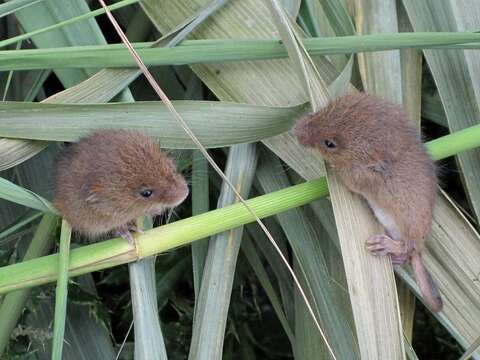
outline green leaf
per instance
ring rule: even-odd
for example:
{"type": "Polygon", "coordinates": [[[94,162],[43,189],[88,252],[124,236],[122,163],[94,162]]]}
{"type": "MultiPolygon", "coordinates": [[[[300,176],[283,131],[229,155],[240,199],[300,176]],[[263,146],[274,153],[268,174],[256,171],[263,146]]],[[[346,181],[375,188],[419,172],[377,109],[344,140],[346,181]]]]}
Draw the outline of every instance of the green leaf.
{"type": "MultiPolygon", "coordinates": [[[[30,289],[24,289],[6,295],[1,304],[0,309],[0,317],[2,320],[0,323],[0,356],[4,351],[10,339],[11,334],[19,319],[24,309],[26,303],[30,295],[30,289]]],[[[30,245],[23,259],[25,261],[46,255],[49,251],[53,244],[53,239],[52,235],[58,223],[58,219],[55,215],[45,214],[37,228],[30,245]]]]}
{"type": "Polygon", "coordinates": [[[29,207],[42,211],[47,212],[57,213],[57,212],[50,203],[50,202],[40,196],[9,181],[5,179],[0,177],[0,198],[1,198],[29,207]]]}
{"type": "MultiPolygon", "coordinates": [[[[104,9],[99,9],[79,16],[74,17],[64,21],[58,22],[53,25],[43,27],[37,30],[32,31],[4,40],[0,41],[0,48],[5,47],[12,44],[38,35],[73,24],[79,21],[85,20],[105,13],[104,9]]],[[[133,4],[140,0],[122,0],[113,5],[109,6],[109,10],[115,10],[119,8],[133,4]]],[[[1,16],[1,7],[0,9],[0,18],[1,16]]],[[[38,0],[35,2],[39,2],[38,0]]]]}
{"type": "MultiPolygon", "coordinates": [[[[0,136],[4,137],[56,141],[74,141],[96,129],[107,128],[122,128],[145,131],[161,140],[161,147],[191,149],[196,147],[161,102],[140,102],[129,104],[122,103],[90,105],[71,105],[27,103],[8,103],[0,103],[0,136]]],[[[304,109],[303,105],[286,108],[280,108],[220,102],[186,101],[176,101],[175,106],[185,119],[190,127],[206,147],[218,147],[241,143],[256,141],[282,133],[290,129],[294,121],[304,109]]]]}
{"type": "MultiPolygon", "coordinates": [[[[209,170],[207,161],[201,153],[198,150],[193,152],[192,177],[192,215],[197,215],[209,211],[209,170]]],[[[203,274],[204,267],[208,249],[208,238],[192,243],[192,254],[193,276],[196,301],[198,301],[199,292],[203,274]]]]}
{"type": "Polygon", "coordinates": [[[58,276],[56,289],[55,302],[54,329],[53,335],[52,360],[61,360],[63,348],[65,331],[65,326],[67,314],[68,286],[69,279],[68,268],[69,270],[70,248],[71,228],[67,222],[63,220],[60,238],[60,242],[58,268],[58,276]]]}
{"type": "MultiPolygon", "coordinates": [[[[160,325],[160,320],[158,312],[158,308],[155,276],[155,265],[156,257],[153,256],[148,258],[129,264],[129,274],[132,302],[135,342],[135,359],[150,359],[154,360],[159,359],[168,359],[163,336],[160,325]]],[[[143,229],[147,230],[152,228],[152,223],[151,218],[145,218],[143,229]]]]}
{"type": "MultiPolygon", "coordinates": [[[[335,296],[323,253],[319,243],[319,234],[301,209],[294,209],[276,216],[288,239],[297,260],[296,269],[304,280],[304,288],[307,293],[323,330],[338,359],[348,359],[357,357],[357,351],[354,338],[347,319],[349,309],[340,308],[341,303],[335,296]]],[[[275,169],[281,169],[280,161],[271,154],[265,154],[257,171],[257,176],[263,190],[268,193],[290,185],[286,175],[275,169]]],[[[318,328],[314,326],[311,330],[315,332],[315,337],[319,342],[321,338],[318,333],[318,328]]]]}
{"type": "MultiPolygon", "coordinates": [[[[424,51],[425,56],[443,102],[449,128],[451,133],[479,123],[480,116],[479,106],[480,102],[480,85],[478,81],[480,74],[479,66],[480,62],[476,52],[460,51],[448,51],[444,52],[432,51],[424,51]]],[[[480,25],[478,17],[480,13],[480,4],[475,1],[469,1],[463,6],[459,6],[456,2],[447,0],[441,4],[434,1],[428,0],[419,2],[408,0],[403,2],[415,31],[462,31],[468,28],[477,29],[480,25]]],[[[472,205],[476,217],[480,219],[480,184],[477,180],[480,176],[480,151],[476,150],[460,154],[457,158],[460,167],[467,195],[472,205]]]]}
{"type": "Polygon", "coordinates": [[[0,18],[6,16],[24,8],[32,5],[39,2],[43,1],[45,0],[11,0],[0,5],[0,18]]]}
{"type": "MultiPolygon", "coordinates": [[[[224,337],[237,258],[241,243],[243,226],[217,235],[210,240],[202,281],[196,307],[191,344],[189,355],[189,359],[222,359],[224,337]]],[[[257,156],[255,145],[248,144],[234,146],[230,150],[225,173],[242,197],[248,197],[256,168],[257,156]]],[[[238,201],[233,191],[224,183],[217,207],[219,208],[238,201]]]]}

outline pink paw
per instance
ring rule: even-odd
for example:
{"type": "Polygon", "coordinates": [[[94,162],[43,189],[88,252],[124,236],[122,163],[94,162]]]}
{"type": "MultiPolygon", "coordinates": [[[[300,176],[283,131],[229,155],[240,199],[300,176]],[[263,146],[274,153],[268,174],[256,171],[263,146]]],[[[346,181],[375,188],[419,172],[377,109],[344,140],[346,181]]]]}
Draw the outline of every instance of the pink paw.
{"type": "Polygon", "coordinates": [[[381,256],[390,255],[393,265],[403,265],[407,260],[409,256],[409,252],[405,250],[404,242],[391,239],[391,238],[386,235],[374,235],[369,238],[366,242],[366,246],[367,250],[371,252],[375,256],[381,256]]]}
{"type": "Polygon", "coordinates": [[[386,255],[390,253],[389,248],[390,250],[389,241],[394,241],[387,236],[385,235],[372,235],[366,242],[366,247],[369,252],[371,252],[372,255],[377,256],[382,256],[386,255]]]}

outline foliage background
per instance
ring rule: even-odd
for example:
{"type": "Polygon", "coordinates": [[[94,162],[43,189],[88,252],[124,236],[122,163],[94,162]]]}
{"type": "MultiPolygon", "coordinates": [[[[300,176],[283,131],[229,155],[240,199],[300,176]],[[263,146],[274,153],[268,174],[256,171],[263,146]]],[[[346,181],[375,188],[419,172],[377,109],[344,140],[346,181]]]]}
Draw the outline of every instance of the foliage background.
{"type": "MultiPolygon", "coordinates": [[[[138,349],[165,345],[168,358],[280,359],[285,358],[313,359],[329,357],[284,266],[257,226],[248,224],[245,229],[220,234],[206,240],[159,255],[155,263],[156,277],[150,292],[157,300],[161,331],[137,319],[134,331],[129,331],[136,306],[132,309],[133,271],[148,275],[150,270],[135,270],[125,265],[74,278],[69,285],[64,358],[114,359],[116,355],[129,360],[138,349]],[[141,344],[137,334],[150,334],[156,344],[141,344]],[[223,284],[217,296],[213,284],[223,284]]],[[[478,50],[410,50],[364,53],[351,59],[348,53],[314,58],[322,76],[331,80],[344,70],[353,86],[403,101],[412,118],[421,123],[426,140],[478,123],[478,50]]],[[[450,277],[441,278],[442,288],[456,289],[454,283],[459,282],[463,290],[457,296],[467,299],[455,308],[456,297],[446,293],[449,312],[439,322],[401,286],[400,307],[406,320],[404,330],[415,351],[419,359],[457,359],[462,352],[458,339],[465,348],[479,333],[467,322],[479,323],[472,309],[478,302],[478,284],[463,282],[466,276],[480,272],[468,259],[460,270],[455,270],[462,252],[469,251],[473,257],[479,250],[478,235],[468,224],[477,225],[479,197],[477,175],[480,170],[478,151],[471,151],[439,163],[442,187],[467,216],[469,224],[458,209],[453,210],[456,226],[441,220],[438,226],[453,229],[447,234],[469,239],[451,260],[434,245],[426,259],[432,267],[448,262],[444,270],[450,277]]],[[[338,241],[339,217],[348,220],[348,215],[334,217],[329,200],[323,199],[265,221],[301,278],[339,355],[358,357],[357,343],[355,329],[338,241]]],[[[409,31],[477,31],[480,8],[473,0],[462,6],[453,1],[348,1],[284,0],[283,5],[296,18],[297,30],[309,36],[339,36],[352,34],[409,31]]],[[[154,66],[152,72],[171,100],[228,100],[260,105],[291,106],[308,101],[288,59],[230,62],[219,60],[209,65],[154,66]]],[[[0,94],[9,101],[80,103],[158,101],[142,76],[135,79],[126,90],[120,91],[129,81],[119,82],[123,69],[101,71],[88,82],[83,81],[105,66],[71,68],[71,56],[66,52],[41,64],[41,70],[7,71],[21,63],[20,58],[7,61],[0,75],[0,94]],[[56,69],[52,62],[65,64],[56,69]],[[51,97],[68,88],[61,96],[51,97]]],[[[316,159],[298,149],[284,137],[269,139],[264,142],[209,150],[216,160],[249,198],[303,181],[299,175],[317,173],[307,166],[316,159]]],[[[12,331],[0,335],[6,345],[2,358],[50,358],[55,297],[54,285],[44,285],[29,292],[18,323],[12,331]]],[[[231,0],[191,32],[188,39],[238,39],[279,38],[272,16],[265,2],[231,0]]],[[[28,151],[19,143],[1,142],[1,176],[50,200],[52,196],[51,168],[63,141],[45,143],[38,141],[38,132],[32,131],[28,151]]],[[[114,12],[132,42],[154,41],[205,7],[209,1],[186,0],[178,1],[142,1],[114,12]]],[[[17,35],[40,29],[100,8],[95,1],[75,0],[67,6],[59,0],[44,0],[22,9],[18,7],[32,2],[10,0],[0,5],[0,43],[17,35]],[[8,15],[8,4],[15,11],[8,15]]],[[[193,193],[169,220],[184,218],[233,202],[232,196],[195,150],[176,149],[173,153],[180,168],[192,183],[193,193]]],[[[120,42],[104,14],[8,45],[0,57],[14,54],[13,49],[55,48],[120,42]]],[[[21,260],[38,227],[39,218],[33,209],[0,200],[0,265],[4,266],[21,260]]],[[[54,224],[45,253],[55,251],[61,228],[54,224]]],[[[199,116],[214,139],[220,126],[205,113],[199,116]]],[[[6,120],[14,112],[7,103],[1,113],[6,120]]],[[[58,137],[75,136],[67,129],[53,134],[58,137]]],[[[228,131],[238,134],[237,122],[232,122],[228,131]]],[[[74,236],[73,248],[83,241],[74,236]]],[[[156,218],[154,227],[167,221],[156,218]]],[[[86,49],[92,56],[100,49],[86,49]]],[[[433,236],[433,244],[444,244],[433,236]]]]}

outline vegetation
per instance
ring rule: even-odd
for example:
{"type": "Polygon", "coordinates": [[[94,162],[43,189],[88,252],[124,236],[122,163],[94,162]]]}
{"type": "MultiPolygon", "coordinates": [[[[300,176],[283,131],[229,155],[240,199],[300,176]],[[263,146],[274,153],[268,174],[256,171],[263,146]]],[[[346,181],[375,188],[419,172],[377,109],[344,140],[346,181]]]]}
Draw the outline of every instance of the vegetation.
{"type": "Polygon", "coordinates": [[[480,207],[480,156],[476,147],[480,146],[478,60],[480,5],[473,0],[460,4],[453,1],[309,0],[175,0],[122,0],[111,5],[112,12],[182,117],[250,206],[263,221],[298,277],[327,341],[323,338],[285,264],[251,214],[216,173],[144,79],[98,2],[41,0],[11,0],[0,4],[0,131],[0,359],[132,359],[283,359],[349,359],[458,358],[480,334],[480,239],[476,230],[480,207]],[[370,211],[326,170],[320,157],[299,146],[288,131],[303,112],[323,106],[329,99],[356,88],[402,102],[413,120],[422,127],[431,154],[439,163],[442,187],[425,253],[425,262],[438,282],[445,301],[445,311],[434,317],[415,297],[418,293],[408,269],[396,269],[396,284],[390,263],[362,255],[364,238],[376,228],[370,211]],[[191,196],[170,215],[155,219],[140,219],[147,232],[137,237],[137,249],[118,238],[88,244],[61,221],[51,204],[53,160],[64,145],[97,128],[125,128],[142,130],[158,138],[162,147],[169,149],[191,184],[191,196]]]}

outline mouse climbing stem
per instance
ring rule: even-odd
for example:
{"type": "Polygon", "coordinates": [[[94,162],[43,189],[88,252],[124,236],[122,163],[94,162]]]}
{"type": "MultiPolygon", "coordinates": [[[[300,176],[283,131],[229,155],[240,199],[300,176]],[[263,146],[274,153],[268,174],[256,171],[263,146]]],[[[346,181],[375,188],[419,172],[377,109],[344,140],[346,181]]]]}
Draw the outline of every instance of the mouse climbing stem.
{"type": "MultiPolygon", "coordinates": [[[[226,230],[254,221],[254,218],[241,203],[236,204],[185,219],[147,231],[142,235],[136,236],[137,244],[137,251],[123,239],[117,238],[85,246],[72,250],[70,254],[70,276],[75,276],[110,267],[130,262],[175,248],[226,230]]],[[[269,216],[303,205],[328,194],[327,184],[324,177],[316,180],[307,182],[247,200],[248,205],[262,218],[269,216]]],[[[57,278],[58,254],[55,254],[0,268],[0,293],[6,293],[11,291],[52,282],[57,278]]]]}
{"type": "MultiPolygon", "coordinates": [[[[126,241],[117,238],[78,248],[71,251],[70,268],[70,276],[75,276],[131,262],[147,256],[160,253],[235,227],[254,221],[253,217],[248,212],[241,204],[237,204],[185,219],[151,230],[142,235],[137,237],[138,253],[126,241]]],[[[247,200],[248,204],[254,209],[261,218],[273,215],[308,203],[314,200],[328,195],[328,189],[325,177],[247,200]]],[[[55,281],[57,277],[58,255],[55,254],[0,268],[0,294],[20,289],[39,285],[55,281]]],[[[476,125],[432,141],[426,144],[427,148],[433,159],[438,160],[475,147],[480,146],[480,125],[476,125]]]]}

